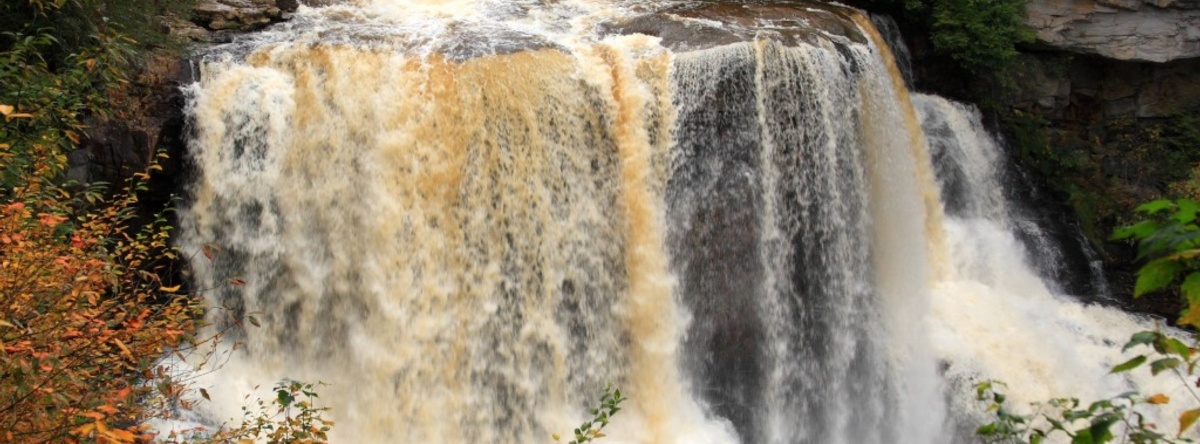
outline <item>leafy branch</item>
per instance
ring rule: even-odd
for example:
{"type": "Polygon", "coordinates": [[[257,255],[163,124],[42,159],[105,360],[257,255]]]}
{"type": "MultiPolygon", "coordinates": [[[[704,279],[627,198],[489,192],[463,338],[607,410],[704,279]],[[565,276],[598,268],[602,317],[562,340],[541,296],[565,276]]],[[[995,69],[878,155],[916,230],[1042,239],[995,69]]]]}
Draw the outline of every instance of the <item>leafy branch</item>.
{"type": "MultiPolygon", "coordinates": [[[[621,392],[610,383],[606,388],[600,399],[600,405],[589,409],[589,413],[594,416],[573,430],[574,438],[567,444],[584,444],[606,436],[601,432],[609,423],[610,419],[621,410],[620,404],[624,402],[629,398],[622,396],[621,392]]],[[[560,436],[554,433],[553,438],[556,442],[560,441],[560,436]]]]}

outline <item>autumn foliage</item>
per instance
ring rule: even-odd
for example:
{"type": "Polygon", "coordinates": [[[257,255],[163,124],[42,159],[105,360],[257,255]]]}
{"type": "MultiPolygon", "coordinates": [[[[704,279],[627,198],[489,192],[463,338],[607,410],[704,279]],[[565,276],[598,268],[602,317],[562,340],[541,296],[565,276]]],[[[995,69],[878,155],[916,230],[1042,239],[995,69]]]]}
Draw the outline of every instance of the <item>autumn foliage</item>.
{"type": "Polygon", "coordinates": [[[165,217],[139,215],[137,195],[159,167],[155,164],[118,185],[74,183],[68,180],[68,154],[77,149],[90,124],[129,115],[131,59],[150,48],[128,35],[154,35],[153,21],[127,19],[161,13],[165,7],[159,0],[6,0],[0,3],[0,156],[0,443],[69,442],[128,443],[156,440],[170,442],[323,442],[332,422],[324,419],[311,384],[288,381],[276,387],[277,400],[246,400],[258,410],[247,409],[241,425],[221,425],[189,433],[158,436],[145,425],[150,418],[167,419],[209,395],[161,363],[169,355],[212,370],[214,345],[223,335],[202,325],[206,315],[196,296],[184,295],[180,285],[166,281],[179,252],[168,244],[171,230],[165,217]]]}
{"type": "Polygon", "coordinates": [[[151,388],[138,382],[151,380],[150,367],[168,350],[177,346],[194,327],[195,308],[190,300],[173,294],[179,287],[163,287],[159,275],[164,260],[171,253],[166,244],[168,230],[164,224],[151,224],[135,232],[130,226],[133,199],[131,195],[107,201],[93,191],[78,192],[92,199],[91,205],[62,188],[32,186],[17,190],[0,208],[0,360],[0,440],[15,442],[75,441],[130,442],[147,438],[138,423],[146,407],[139,399],[151,388]]]}

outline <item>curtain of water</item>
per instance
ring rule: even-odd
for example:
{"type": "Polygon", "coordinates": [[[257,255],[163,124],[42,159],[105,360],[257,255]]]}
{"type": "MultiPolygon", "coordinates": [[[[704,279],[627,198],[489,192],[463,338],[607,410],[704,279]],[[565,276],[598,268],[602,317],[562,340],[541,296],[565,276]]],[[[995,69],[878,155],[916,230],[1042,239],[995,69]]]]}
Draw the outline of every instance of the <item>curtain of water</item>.
{"type": "Polygon", "coordinates": [[[612,426],[609,441],[659,443],[947,443],[946,396],[960,411],[972,411],[967,385],[983,376],[1010,380],[1029,400],[1052,394],[1098,394],[1131,382],[1102,373],[1118,356],[1100,348],[1140,326],[1128,315],[1061,301],[1030,268],[1006,218],[1011,207],[997,191],[995,146],[963,107],[909,92],[882,35],[862,15],[824,12],[857,38],[810,32],[805,41],[763,36],[700,50],[667,50],[653,37],[594,35],[598,22],[633,12],[581,3],[453,2],[410,4],[380,1],[301,10],[292,24],[214,51],[203,62],[202,81],[190,88],[191,156],[197,170],[181,232],[182,246],[196,253],[193,268],[217,326],[232,326],[241,347],[218,373],[202,415],[217,423],[237,415],[244,395],[283,376],[332,384],[321,397],[332,405],[336,440],[350,442],[537,442],[573,428],[608,381],[618,383],[633,400],[612,426]],[[939,358],[950,387],[937,374],[939,358]]]}
{"type": "Polygon", "coordinates": [[[640,56],[614,42],[574,55],[548,49],[457,62],[340,46],[280,45],[259,49],[240,63],[206,63],[203,81],[192,89],[193,152],[200,171],[185,225],[186,246],[215,246],[215,259],[196,261],[198,280],[220,288],[209,294],[212,306],[229,306],[237,317],[255,315],[263,327],[244,329],[251,380],[288,375],[332,382],[340,437],[371,441],[442,442],[530,442],[570,428],[570,418],[611,380],[641,395],[632,403],[642,424],[636,434],[647,442],[664,442],[702,426],[690,421],[674,356],[684,318],[674,301],[662,243],[661,178],[653,160],[665,158],[671,110],[665,107],[668,55],[652,48],[640,56]],[[221,281],[244,275],[245,287],[220,286],[221,281]]]}

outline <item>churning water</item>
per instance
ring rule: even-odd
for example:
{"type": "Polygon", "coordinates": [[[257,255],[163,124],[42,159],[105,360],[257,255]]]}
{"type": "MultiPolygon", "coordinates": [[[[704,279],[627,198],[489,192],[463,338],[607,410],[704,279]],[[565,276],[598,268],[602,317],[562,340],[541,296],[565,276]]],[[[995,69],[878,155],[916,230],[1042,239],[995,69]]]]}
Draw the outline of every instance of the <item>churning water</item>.
{"type": "Polygon", "coordinates": [[[243,395],[283,377],[330,383],[320,398],[333,407],[334,442],[488,443],[549,442],[551,433],[570,433],[609,381],[632,398],[607,432],[614,443],[942,443],[980,415],[968,392],[973,380],[1007,379],[1018,401],[1065,394],[1090,398],[1122,391],[1133,382],[1104,374],[1121,357],[1112,346],[1146,324],[1109,308],[1087,307],[1055,294],[1031,266],[994,177],[1004,158],[970,109],[934,97],[910,96],[891,53],[869,18],[847,8],[804,3],[781,5],[657,4],[464,0],[437,2],[365,1],[300,10],[293,21],[205,54],[200,82],[190,87],[191,158],[197,169],[181,230],[184,249],[214,251],[212,259],[195,254],[196,287],[206,291],[216,327],[236,325],[232,339],[244,344],[207,381],[212,398],[194,412],[211,424],[239,417],[243,395]],[[943,152],[936,170],[927,137],[943,152]]]}

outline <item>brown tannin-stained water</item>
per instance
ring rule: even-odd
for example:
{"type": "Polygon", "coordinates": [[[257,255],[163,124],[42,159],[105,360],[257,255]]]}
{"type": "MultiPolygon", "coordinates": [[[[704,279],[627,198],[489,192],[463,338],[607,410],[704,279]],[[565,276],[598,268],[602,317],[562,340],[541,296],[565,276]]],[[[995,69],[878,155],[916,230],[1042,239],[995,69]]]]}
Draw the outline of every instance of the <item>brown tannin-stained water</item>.
{"type": "Polygon", "coordinates": [[[847,8],[802,2],[785,5],[745,4],[359,0],[321,8],[302,7],[293,21],[204,53],[200,81],[190,88],[191,157],[197,171],[181,221],[181,246],[189,252],[212,246],[213,260],[195,254],[196,288],[204,288],[218,328],[253,315],[260,326],[237,327],[229,340],[244,343],[223,367],[200,378],[213,399],[189,412],[196,421],[213,424],[240,417],[243,397],[284,377],[325,384],[320,399],[332,408],[334,443],[550,443],[552,433],[571,434],[610,381],[630,398],[601,441],[616,443],[948,443],[963,438],[954,432],[980,418],[968,386],[977,379],[1004,379],[1028,401],[1070,390],[1101,394],[1133,382],[1105,376],[1103,365],[1070,365],[1056,350],[1123,337],[1146,323],[1111,310],[1084,306],[1052,293],[1029,266],[1001,212],[968,216],[942,203],[948,184],[926,138],[941,149],[969,150],[990,138],[965,107],[909,94],[888,48],[870,20],[847,8]],[[947,112],[967,125],[934,127],[947,112]],[[1031,322],[1056,339],[1033,337],[1031,322]],[[995,258],[1004,268],[974,265],[995,258]],[[981,271],[1012,274],[989,280],[981,271]],[[244,286],[223,285],[236,276],[244,286]]]}

